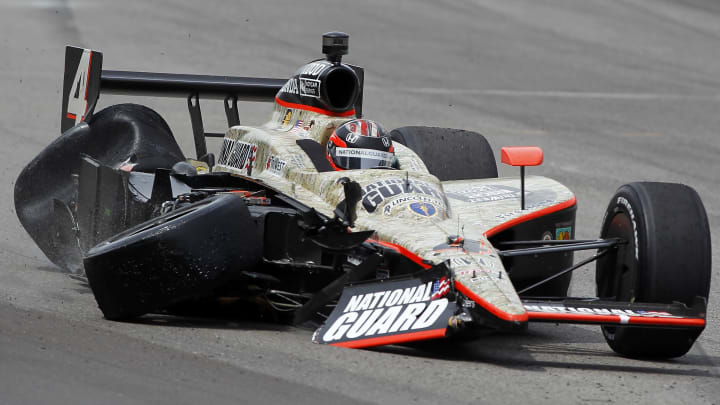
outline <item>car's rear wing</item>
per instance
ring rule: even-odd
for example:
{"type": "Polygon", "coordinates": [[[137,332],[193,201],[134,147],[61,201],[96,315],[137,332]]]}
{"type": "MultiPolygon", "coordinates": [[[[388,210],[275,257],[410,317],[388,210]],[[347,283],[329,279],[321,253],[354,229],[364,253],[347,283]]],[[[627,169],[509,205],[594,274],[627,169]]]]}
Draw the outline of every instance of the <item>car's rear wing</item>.
{"type": "MultiPolygon", "coordinates": [[[[228,126],[240,125],[237,101],[250,101],[273,102],[277,93],[288,79],[178,74],[124,71],[102,70],[103,53],[87,49],[67,46],[66,50],[61,117],[61,133],[92,116],[101,92],[107,94],[137,95],[187,98],[198,158],[206,154],[205,137],[214,137],[223,135],[204,132],[199,103],[200,98],[220,99],[224,101],[228,126]]],[[[360,92],[355,107],[356,114],[359,118],[362,114],[363,68],[350,65],[356,73],[360,81],[360,92]]]]}

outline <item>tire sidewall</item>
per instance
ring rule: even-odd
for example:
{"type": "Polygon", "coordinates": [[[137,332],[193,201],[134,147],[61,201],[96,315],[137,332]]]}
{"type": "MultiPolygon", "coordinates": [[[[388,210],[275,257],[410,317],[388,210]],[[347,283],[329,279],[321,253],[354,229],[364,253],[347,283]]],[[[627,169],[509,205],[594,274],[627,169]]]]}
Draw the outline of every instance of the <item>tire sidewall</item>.
{"type": "MultiPolygon", "coordinates": [[[[632,239],[628,246],[635,251],[631,253],[633,260],[632,266],[633,266],[635,273],[633,284],[635,291],[635,297],[637,300],[644,299],[643,276],[648,273],[647,269],[649,264],[648,249],[648,235],[652,235],[652,231],[649,227],[648,220],[640,200],[638,193],[629,185],[624,185],[618,189],[607,207],[601,230],[600,238],[606,238],[612,218],[617,215],[626,215],[632,224],[632,239]]],[[[615,272],[618,268],[606,269],[598,269],[596,277],[598,284],[602,276],[606,276],[605,271],[610,271],[615,272]]],[[[598,296],[603,296],[603,292],[598,291],[598,296]]]]}

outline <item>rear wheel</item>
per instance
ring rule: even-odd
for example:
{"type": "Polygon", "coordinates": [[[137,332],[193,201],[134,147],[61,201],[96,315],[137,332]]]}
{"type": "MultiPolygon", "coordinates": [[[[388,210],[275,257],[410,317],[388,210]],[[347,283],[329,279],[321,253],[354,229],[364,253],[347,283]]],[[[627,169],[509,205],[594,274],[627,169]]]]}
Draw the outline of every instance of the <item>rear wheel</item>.
{"type": "Polygon", "coordinates": [[[441,181],[490,178],[498,177],[496,161],[491,148],[484,136],[475,132],[455,129],[430,127],[411,126],[398,128],[391,131],[392,141],[401,143],[414,151],[424,162],[430,173],[438,177],[441,181]]]}
{"type": "MultiPolygon", "coordinates": [[[[170,168],[177,162],[185,159],[167,124],[158,113],[146,107],[133,104],[121,104],[108,107],[95,114],[88,120],[68,130],[49,145],[24,168],[15,183],[14,194],[15,208],[20,222],[43,252],[55,265],[72,272],[81,272],[81,256],[84,251],[80,247],[74,229],[77,219],[70,207],[77,205],[77,185],[72,175],[80,172],[82,154],[88,155],[106,167],[117,168],[132,158],[136,165],[132,170],[152,172],[157,168],[170,168]]],[[[86,236],[91,235],[90,231],[84,230],[86,236]]]]}
{"type": "MultiPolygon", "coordinates": [[[[598,297],[628,302],[670,303],[677,301],[690,305],[697,296],[708,298],[711,270],[711,251],[709,226],[705,210],[698,194],[690,187],[680,184],[643,182],[628,184],[620,187],[608,206],[601,230],[601,238],[620,238],[629,242],[612,253],[606,255],[598,260],[596,270],[598,297]]],[[[602,327],[605,339],[613,350],[620,354],[632,357],[657,357],[668,358],[682,356],[690,349],[700,332],[677,329],[661,329],[634,327],[602,327]]]]}

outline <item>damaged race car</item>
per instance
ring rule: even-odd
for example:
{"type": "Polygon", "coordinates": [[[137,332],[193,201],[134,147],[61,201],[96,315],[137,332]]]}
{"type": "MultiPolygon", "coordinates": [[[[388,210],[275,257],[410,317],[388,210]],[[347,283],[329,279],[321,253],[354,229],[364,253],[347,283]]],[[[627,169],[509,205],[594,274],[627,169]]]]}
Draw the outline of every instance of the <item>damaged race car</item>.
{"type": "Polygon", "coordinates": [[[323,58],[304,65],[289,79],[190,75],[102,70],[102,53],[67,46],[60,136],[23,169],[15,185],[15,206],[20,222],[51,261],[74,274],[85,277],[106,320],[129,320],[151,313],[180,313],[188,303],[222,301],[267,314],[274,321],[316,327],[313,342],[355,348],[443,338],[474,338],[488,331],[524,330],[530,322],[599,324],[611,349],[630,357],[675,357],[685,355],[704,328],[711,270],[710,229],[703,204],[694,189],[680,184],[640,182],[624,184],[610,200],[597,240],[575,240],[576,197],[567,187],[546,177],[525,175],[525,167],[541,165],[544,153],[537,147],[503,147],[500,152],[502,163],[519,167],[520,177],[499,178],[493,150],[482,135],[464,130],[411,126],[389,130],[362,115],[364,69],[341,61],[348,50],[348,35],[336,32],[323,35],[323,58]],[[113,105],[95,113],[100,93],[181,97],[187,99],[196,154],[191,159],[183,153],[165,121],[155,111],[137,104],[113,105]],[[205,133],[199,99],[222,99],[229,128],[225,134],[205,133]],[[597,297],[568,297],[572,271],[596,261],[597,297]],[[240,125],[238,101],[273,102],[269,122],[257,127],[240,125]],[[207,152],[207,137],[223,140],[218,154],[207,152]],[[584,249],[595,253],[575,263],[573,253],[584,249]]]}

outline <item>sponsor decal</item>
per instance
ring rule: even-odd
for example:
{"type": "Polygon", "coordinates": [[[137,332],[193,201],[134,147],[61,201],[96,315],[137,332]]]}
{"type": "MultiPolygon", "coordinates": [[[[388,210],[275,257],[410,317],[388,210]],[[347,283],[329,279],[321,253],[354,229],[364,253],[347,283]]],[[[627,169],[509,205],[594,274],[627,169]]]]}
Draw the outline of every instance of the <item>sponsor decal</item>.
{"type": "Polygon", "coordinates": [[[447,193],[447,197],[471,203],[483,202],[500,201],[510,199],[520,199],[520,190],[513,187],[493,185],[475,185],[466,190],[450,192],[447,193]]]}
{"type": "Polygon", "coordinates": [[[420,202],[417,202],[409,204],[408,208],[413,212],[418,215],[425,217],[431,217],[436,215],[437,211],[434,205],[428,203],[420,202]]]}
{"type": "Polygon", "coordinates": [[[388,152],[380,151],[372,149],[356,148],[344,148],[338,147],[336,150],[336,155],[339,157],[353,157],[374,159],[384,161],[389,161],[393,159],[393,154],[388,152]]]}
{"type": "Polygon", "coordinates": [[[427,330],[445,329],[449,318],[455,313],[456,305],[445,298],[452,286],[447,276],[433,280],[407,279],[368,283],[346,287],[335,309],[323,326],[319,329],[314,337],[315,342],[329,344],[394,335],[399,335],[427,330]]]}
{"type": "Polygon", "coordinates": [[[296,122],[290,130],[289,132],[295,135],[297,135],[301,137],[307,137],[308,135],[307,130],[305,130],[304,125],[304,121],[302,120],[297,120],[296,122]]]}
{"type": "Polygon", "coordinates": [[[571,239],[572,232],[572,228],[570,227],[559,227],[561,228],[556,228],[555,237],[556,240],[567,240],[571,239]]]}
{"type": "Polygon", "coordinates": [[[282,120],[282,125],[283,127],[287,126],[290,122],[292,118],[292,113],[293,113],[292,109],[287,109],[284,115],[283,122],[282,120]]]}
{"type": "Polygon", "coordinates": [[[299,87],[300,95],[303,96],[318,98],[320,97],[320,80],[304,78],[299,78],[299,87]]]}
{"type": "Polygon", "coordinates": [[[388,137],[381,137],[381,140],[383,144],[385,147],[389,147],[390,145],[390,138],[388,137]]]}
{"type": "Polygon", "coordinates": [[[280,176],[282,175],[282,171],[287,164],[285,161],[274,155],[270,155],[266,161],[266,168],[265,170],[272,174],[280,176]]]}
{"type": "Polygon", "coordinates": [[[597,308],[569,307],[558,305],[526,305],[524,305],[527,312],[558,313],[576,314],[589,315],[607,315],[630,316],[642,317],[665,318],[681,318],[683,317],[672,315],[671,313],[663,311],[656,311],[634,310],[625,309],[597,308]]]}
{"type": "Polygon", "coordinates": [[[286,82],[280,90],[280,92],[292,94],[297,95],[299,95],[297,79],[295,78],[291,78],[286,82]]]}
{"type": "Polygon", "coordinates": [[[544,232],[541,238],[543,240],[550,241],[548,240],[553,240],[553,237],[551,232],[549,231],[545,231],[547,232],[544,232]]]}
{"type": "Polygon", "coordinates": [[[429,299],[433,300],[438,299],[444,297],[450,290],[450,281],[445,276],[440,279],[433,282],[432,289],[432,294],[429,299]]]}
{"type": "Polygon", "coordinates": [[[326,61],[318,61],[306,65],[302,67],[298,73],[298,75],[318,76],[332,64],[326,61]]]}
{"type": "Polygon", "coordinates": [[[525,210],[519,208],[505,213],[497,214],[495,217],[499,219],[504,220],[510,219],[523,214],[527,214],[528,211],[552,205],[557,202],[554,200],[543,200],[538,202],[530,203],[526,203],[525,210]]]}
{"type": "Polygon", "coordinates": [[[429,203],[444,210],[447,206],[445,198],[443,194],[438,187],[430,183],[418,180],[399,178],[393,179],[385,179],[369,184],[363,188],[362,206],[367,212],[371,213],[375,211],[379,205],[389,200],[388,204],[385,208],[384,213],[389,214],[393,206],[407,202],[420,202],[429,203]],[[394,198],[402,194],[411,194],[398,198],[394,198]]]}
{"type": "Polygon", "coordinates": [[[345,139],[347,143],[351,143],[352,144],[356,143],[359,139],[359,135],[358,135],[354,133],[348,133],[348,134],[345,139]]]}
{"type": "Polygon", "coordinates": [[[257,150],[257,145],[240,141],[236,141],[228,162],[227,165],[241,170],[246,170],[248,175],[251,175],[257,150]]]}
{"type": "Polygon", "coordinates": [[[441,206],[442,202],[434,198],[421,195],[411,195],[407,196],[403,196],[393,199],[389,200],[386,204],[383,209],[383,215],[392,215],[393,210],[398,206],[404,204],[412,202],[420,202],[430,204],[435,204],[441,206]]]}
{"type": "Polygon", "coordinates": [[[630,217],[633,227],[633,233],[635,245],[635,257],[636,261],[639,260],[639,252],[638,233],[637,226],[635,218],[634,211],[628,200],[620,196],[617,200],[617,204],[624,206],[628,213],[630,217]]]}
{"type": "Polygon", "coordinates": [[[235,140],[231,139],[225,138],[223,142],[223,144],[221,148],[220,158],[218,163],[221,164],[227,164],[230,154],[231,153],[235,143],[235,140]]]}

